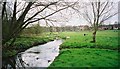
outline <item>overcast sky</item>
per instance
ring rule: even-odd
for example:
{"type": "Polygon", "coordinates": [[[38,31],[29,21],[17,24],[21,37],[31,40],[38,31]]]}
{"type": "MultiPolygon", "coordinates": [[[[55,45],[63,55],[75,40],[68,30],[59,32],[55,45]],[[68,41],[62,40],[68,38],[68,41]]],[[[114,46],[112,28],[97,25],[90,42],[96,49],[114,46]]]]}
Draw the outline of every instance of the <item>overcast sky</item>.
{"type": "MultiPolygon", "coordinates": [[[[67,11],[68,9],[66,10],[62,10],[61,13],[59,12],[48,18],[52,18],[54,21],[54,19],[59,21],[57,22],[51,22],[53,23],[48,22],[49,25],[53,25],[54,24],[56,26],[65,26],[69,25],[73,26],[84,25],[88,25],[90,24],[85,21],[87,20],[84,20],[80,15],[79,17],[77,12],[76,14],[73,9],[72,11],[70,8],[69,11],[67,11]],[[62,12],[62,16],[61,14],[62,12]]],[[[106,24],[112,24],[116,21],[118,21],[118,15],[115,16],[106,21],[106,24]]],[[[40,25],[42,26],[46,26],[46,22],[44,20],[40,20],[42,21],[39,21],[40,25]]],[[[118,3],[117,5],[118,1],[120,1],[120,0],[111,0],[109,1],[113,1],[116,2],[116,6],[115,4],[116,9],[114,10],[118,10],[118,3]]],[[[65,0],[67,2],[73,2],[78,1],[78,0],[65,0]]],[[[36,10],[32,10],[31,12],[32,14],[27,15],[30,16],[34,14],[35,11],[36,13],[36,10]]],[[[89,0],[79,0],[80,1],[78,2],[83,2],[81,1],[85,2],[89,2],[89,0]]],[[[52,11],[48,11],[47,8],[45,11],[47,11],[47,13],[50,13],[52,11]]],[[[14,0],[8,0],[9,2],[14,0]]],[[[24,7],[22,5],[18,7],[24,7]]],[[[18,0],[20,2],[23,0],[18,0]]],[[[94,1],[98,1],[96,0],[91,0],[94,1]]],[[[99,1],[103,1],[105,0],[101,0],[99,1]]],[[[34,24],[38,23],[36,22],[37,23],[32,23],[34,24]]],[[[45,12],[42,13],[43,15],[44,13],[45,12]]],[[[40,17],[38,16],[37,16],[38,18],[40,17]]],[[[46,0],[42,0],[44,1],[46,0]]],[[[48,0],[50,1],[52,0],[50,0],[48,0]]],[[[54,1],[56,0],[53,0],[54,1]]]]}
{"type": "MultiPolygon", "coordinates": [[[[74,13],[74,12],[70,14],[69,12],[66,12],[66,10],[64,10],[61,12],[66,13],[64,14],[65,16],[64,17],[68,18],[68,21],[67,22],[57,22],[57,23],[52,22],[54,23],[54,25],[56,25],[56,26],[69,26],[70,25],[70,26],[89,25],[89,23],[86,22],[86,20],[84,18],[82,18],[82,16],[78,16],[78,13],[74,13]],[[65,14],[66,14],[66,15],[65,14]]],[[[118,21],[118,15],[113,16],[113,17],[107,20],[105,23],[105,24],[114,24],[115,21],[118,21]]],[[[56,14],[56,16],[53,17],[56,19],[57,18],[57,19],[63,19],[64,20],[64,18],[61,18],[61,17],[60,18],[58,14],[60,13],[56,14]],[[58,16],[57,15],[58,15],[58,16]]],[[[113,11],[115,10],[116,11],[117,10],[118,11],[118,2],[116,2],[115,9],[113,11]]],[[[45,26],[46,25],[44,21],[40,21],[41,25],[45,26]]],[[[51,25],[51,24],[50,25],[51,25]]]]}

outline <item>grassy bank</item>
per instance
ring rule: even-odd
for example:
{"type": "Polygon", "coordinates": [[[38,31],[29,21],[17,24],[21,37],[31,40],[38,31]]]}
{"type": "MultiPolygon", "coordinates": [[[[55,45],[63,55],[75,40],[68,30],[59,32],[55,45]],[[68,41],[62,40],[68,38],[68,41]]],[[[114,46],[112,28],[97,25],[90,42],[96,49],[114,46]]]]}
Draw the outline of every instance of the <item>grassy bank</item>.
{"type": "Polygon", "coordinates": [[[42,35],[38,36],[40,35],[36,36],[23,36],[23,35],[17,38],[15,42],[12,46],[8,46],[9,43],[10,45],[10,42],[6,43],[6,44],[3,49],[4,51],[2,53],[4,58],[5,57],[10,57],[15,55],[20,52],[27,50],[27,49],[32,47],[35,46],[43,44],[48,42],[54,40],[54,36],[52,35],[51,34],[48,38],[48,36],[44,34],[45,35],[42,35]]]}
{"type": "Polygon", "coordinates": [[[64,37],[68,36],[71,38],[64,40],[64,41],[62,45],[60,47],[61,49],[60,54],[50,66],[51,67],[118,67],[119,63],[119,59],[118,57],[120,54],[118,52],[119,47],[120,49],[119,45],[120,47],[118,40],[120,37],[118,35],[118,31],[111,30],[107,30],[105,31],[98,31],[96,37],[97,42],[95,43],[90,43],[90,42],[92,39],[92,32],[87,31],[75,32],[64,32],[60,34],[60,37],[64,38],[64,37]],[[84,34],[87,34],[85,37],[84,34]]]}

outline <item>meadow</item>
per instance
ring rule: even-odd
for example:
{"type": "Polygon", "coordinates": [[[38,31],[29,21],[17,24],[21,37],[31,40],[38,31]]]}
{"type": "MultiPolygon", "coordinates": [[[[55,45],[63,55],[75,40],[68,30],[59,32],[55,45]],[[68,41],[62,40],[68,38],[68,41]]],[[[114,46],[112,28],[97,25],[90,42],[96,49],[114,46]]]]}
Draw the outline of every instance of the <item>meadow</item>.
{"type": "Polygon", "coordinates": [[[118,57],[120,55],[118,51],[120,50],[120,46],[119,41],[120,37],[118,35],[119,30],[106,30],[104,31],[98,31],[96,37],[96,43],[90,43],[90,42],[92,39],[92,31],[88,31],[72,32],[60,32],[58,33],[54,32],[51,34],[47,32],[36,36],[37,35],[20,35],[16,40],[12,47],[6,45],[10,43],[11,42],[6,43],[5,48],[2,49],[5,51],[1,52],[4,54],[3,57],[9,57],[14,56],[20,52],[25,51],[25,50],[34,46],[40,45],[48,42],[54,40],[56,36],[61,39],[62,37],[63,41],[63,42],[60,47],[60,53],[58,57],[55,60],[50,66],[50,68],[52,67],[56,68],[54,67],[115,67],[119,66],[119,61],[117,60],[120,60],[118,57]],[[71,37],[68,39],[66,39],[66,37],[71,37]],[[84,34],[87,34],[85,37],[84,34]]]}
{"type": "Polygon", "coordinates": [[[118,67],[119,65],[119,61],[120,63],[118,56],[120,55],[118,51],[120,50],[120,46],[118,40],[120,37],[118,36],[118,32],[120,31],[116,30],[118,31],[112,30],[107,30],[103,31],[98,31],[96,37],[96,43],[90,43],[90,42],[92,39],[92,32],[90,31],[73,32],[64,32],[58,35],[62,38],[69,37],[70,37],[69,39],[65,39],[63,43],[60,47],[61,51],[60,49],[60,54],[50,66],[50,68],[53,67],[118,67]],[[87,34],[85,37],[84,34],[87,34]]]}

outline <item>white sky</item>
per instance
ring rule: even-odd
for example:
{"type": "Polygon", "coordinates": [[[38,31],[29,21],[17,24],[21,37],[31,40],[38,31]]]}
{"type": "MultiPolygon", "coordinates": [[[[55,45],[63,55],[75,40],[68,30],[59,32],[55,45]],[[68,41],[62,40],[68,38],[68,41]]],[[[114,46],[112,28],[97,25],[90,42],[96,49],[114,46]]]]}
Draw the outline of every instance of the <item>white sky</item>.
{"type": "MultiPolygon", "coordinates": [[[[72,13],[72,17],[69,16],[69,15],[67,17],[70,17],[70,18],[68,18],[68,22],[57,22],[57,23],[54,23],[55,26],[68,26],[69,24],[70,26],[89,25],[89,23],[86,22],[86,20],[80,17],[79,17],[77,13],[72,13]]],[[[118,21],[118,15],[116,15],[106,21],[105,24],[114,24],[115,21],[118,21]]],[[[118,2],[118,0],[114,0],[117,4],[115,5],[116,9],[115,10],[118,10],[118,3],[117,2],[118,2]]],[[[41,21],[41,25],[45,26],[46,24],[44,23],[44,21],[41,21]]],[[[57,18],[57,19],[61,19],[59,16],[54,17],[56,19],[57,18]]],[[[67,14],[70,14],[68,12],[67,13],[64,10],[63,13],[65,13],[67,15],[67,14]]],[[[56,15],[58,15],[57,13],[56,15]]],[[[103,1],[103,0],[102,0],[103,1]]],[[[66,17],[66,16],[65,16],[66,17]]],[[[51,25],[51,24],[50,25],[51,25]]]]}
{"type": "MultiPolygon", "coordinates": [[[[74,26],[84,25],[88,25],[90,24],[86,22],[86,20],[80,17],[79,17],[77,13],[74,13],[71,15],[72,17],[68,19],[68,22],[64,22],[62,24],[62,22],[58,23],[58,22],[53,24],[57,25],[55,26],[61,26],[61,23],[63,27],[64,26],[69,26],[67,25],[74,26]]],[[[106,21],[105,24],[114,24],[115,21],[118,21],[118,15],[116,15],[106,21]]],[[[44,26],[46,24],[44,22],[40,22],[42,23],[40,24],[44,26]]],[[[116,6],[116,9],[114,10],[118,10],[118,5],[114,5],[116,6]]],[[[55,18],[58,18],[59,16],[58,17],[56,16],[55,18]]],[[[68,14],[70,13],[66,13],[64,14],[68,14]]],[[[64,10],[63,12],[65,12],[64,10]]],[[[61,19],[60,17],[59,19],[61,19]]],[[[69,15],[68,16],[69,18],[69,15]]],[[[66,17],[66,16],[65,15],[65,17],[66,17]]]]}
{"type": "MultiPolygon", "coordinates": [[[[85,21],[87,20],[85,20],[80,17],[79,17],[77,13],[71,12],[64,10],[62,12],[62,17],[60,13],[57,13],[50,17],[53,19],[56,19],[60,21],[61,22],[54,23],[54,22],[52,23],[56,26],[64,26],[69,25],[74,26],[83,25],[87,25],[89,24],[85,21]],[[66,19],[66,18],[67,18],[68,19],[66,19]],[[67,20],[67,23],[66,21],[67,20]]],[[[106,23],[109,24],[109,23],[112,24],[116,21],[118,21],[118,16],[117,15],[109,19],[106,23]]],[[[46,22],[44,20],[40,20],[42,21],[39,21],[41,26],[46,26],[46,22]]],[[[78,0],[65,0],[67,2],[73,2],[78,1],[78,0]]],[[[79,2],[84,1],[84,2],[88,2],[90,0],[79,0],[79,1],[79,2]]],[[[109,0],[112,1],[116,2],[120,1],[120,0],[109,0]]],[[[28,16],[31,16],[33,14],[34,11],[31,11],[32,13],[31,15],[28,16]]],[[[118,4],[116,4],[116,8],[117,8],[118,8],[118,4]]],[[[17,0],[20,2],[21,2],[21,0],[17,0]]],[[[48,10],[44,10],[47,11],[48,13],[51,11],[48,12],[48,10]]],[[[52,24],[48,22],[51,26],[52,24]]],[[[8,0],[9,3],[11,0],[8,0]]],[[[98,1],[96,0],[91,0],[94,1],[98,1]]],[[[99,1],[103,1],[105,0],[101,0],[99,1]]],[[[53,0],[53,1],[57,1],[55,0],[53,0]]],[[[52,1],[50,0],[48,0],[50,1],[52,1]]],[[[117,10],[119,9],[117,9],[115,9],[117,10]]],[[[33,24],[35,24],[34,22],[33,24]]],[[[13,1],[14,0],[12,0],[12,1],[13,1]]],[[[28,0],[28,1],[29,1],[30,0],[28,0]]],[[[43,0],[44,1],[46,0],[43,0]]],[[[36,23],[37,23],[37,22],[36,21],[36,23]]],[[[42,1],[42,0],[41,0],[41,1],[42,1]]]]}

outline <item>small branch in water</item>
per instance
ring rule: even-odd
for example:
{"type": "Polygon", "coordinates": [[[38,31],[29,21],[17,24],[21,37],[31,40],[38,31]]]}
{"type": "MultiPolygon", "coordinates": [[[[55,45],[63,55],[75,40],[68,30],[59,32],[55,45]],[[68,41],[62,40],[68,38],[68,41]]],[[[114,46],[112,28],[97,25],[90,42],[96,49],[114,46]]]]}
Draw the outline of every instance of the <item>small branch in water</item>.
{"type": "Polygon", "coordinates": [[[41,52],[36,52],[30,51],[26,53],[32,53],[39,54],[41,52]]]}
{"type": "MultiPolygon", "coordinates": [[[[22,60],[21,54],[23,53],[19,53],[17,56],[17,58],[19,61],[23,69],[25,69],[24,63],[25,64],[29,66],[29,64],[28,64],[22,60]]],[[[18,67],[20,66],[18,65],[17,65],[18,67]]]]}

